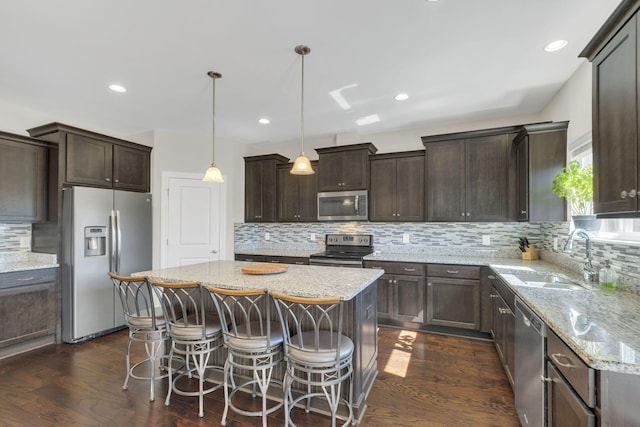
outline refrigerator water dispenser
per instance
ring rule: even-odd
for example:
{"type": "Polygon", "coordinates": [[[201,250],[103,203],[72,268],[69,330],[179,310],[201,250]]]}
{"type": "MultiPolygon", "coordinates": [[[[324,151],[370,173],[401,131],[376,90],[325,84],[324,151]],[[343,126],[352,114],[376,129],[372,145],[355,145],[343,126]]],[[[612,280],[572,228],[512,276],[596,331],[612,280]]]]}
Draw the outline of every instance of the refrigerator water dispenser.
{"type": "Polygon", "coordinates": [[[106,250],[107,226],[92,226],[90,227],[85,227],[84,234],[85,238],[84,253],[84,257],[102,256],[106,255],[106,250]]]}

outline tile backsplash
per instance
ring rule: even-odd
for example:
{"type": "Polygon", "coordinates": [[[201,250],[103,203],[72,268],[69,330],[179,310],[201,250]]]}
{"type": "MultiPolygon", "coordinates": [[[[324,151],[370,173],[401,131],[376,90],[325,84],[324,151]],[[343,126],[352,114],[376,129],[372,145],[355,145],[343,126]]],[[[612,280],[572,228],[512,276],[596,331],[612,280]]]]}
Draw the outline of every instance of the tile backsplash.
{"type": "MultiPolygon", "coordinates": [[[[283,248],[310,251],[324,251],[324,235],[331,233],[372,234],[374,238],[374,249],[383,253],[422,253],[426,254],[518,258],[522,255],[518,248],[518,237],[526,237],[536,247],[542,259],[556,263],[579,272],[585,261],[585,239],[575,239],[573,253],[564,253],[563,249],[569,230],[569,222],[554,222],[532,223],[523,222],[451,223],[407,223],[328,222],[324,223],[235,223],[235,250],[258,248],[283,248]],[[483,236],[488,236],[490,245],[483,245],[483,236]],[[410,243],[402,243],[406,234],[410,243]],[[554,238],[558,239],[554,249],[554,238]],[[264,238],[268,232],[269,240],[264,238]],[[312,233],[316,239],[311,240],[312,233]]],[[[593,266],[598,270],[608,258],[619,275],[620,287],[640,293],[640,246],[593,241],[593,266]]]]}
{"type": "Polygon", "coordinates": [[[30,252],[31,236],[31,232],[32,228],[31,224],[20,224],[0,223],[0,252],[30,252]]]}

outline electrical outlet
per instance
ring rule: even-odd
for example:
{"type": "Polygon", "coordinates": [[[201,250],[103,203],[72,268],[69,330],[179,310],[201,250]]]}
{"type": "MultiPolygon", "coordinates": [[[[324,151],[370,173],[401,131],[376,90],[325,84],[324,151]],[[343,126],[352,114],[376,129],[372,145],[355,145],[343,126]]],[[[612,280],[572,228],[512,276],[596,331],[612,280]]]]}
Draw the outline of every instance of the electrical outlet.
{"type": "Polygon", "coordinates": [[[270,234],[269,232],[265,232],[265,233],[264,237],[266,241],[269,241],[270,239],[270,234]]]}
{"type": "Polygon", "coordinates": [[[410,234],[408,233],[403,233],[402,242],[406,244],[406,243],[410,243],[410,234]]]}
{"type": "Polygon", "coordinates": [[[482,238],[482,245],[486,246],[490,246],[491,244],[491,236],[489,235],[483,235],[482,238]]]}
{"type": "Polygon", "coordinates": [[[312,241],[315,241],[316,239],[316,234],[314,233],[310,233],[310,237],[308,238],[312,241]]]}
{"type": "Polygon", "coordinates": [[[554,251],[558,251],[558,245],[559,241],[558,237],[554,237],[553,240],[553,249],[554,251]]]}
{"type": "Polygon", "coordinates": [[[20,248],[24,249],[25,248],[29,248],[30,246],[30,238],[27,236],[23,237],[20,237],[20,248]]]}

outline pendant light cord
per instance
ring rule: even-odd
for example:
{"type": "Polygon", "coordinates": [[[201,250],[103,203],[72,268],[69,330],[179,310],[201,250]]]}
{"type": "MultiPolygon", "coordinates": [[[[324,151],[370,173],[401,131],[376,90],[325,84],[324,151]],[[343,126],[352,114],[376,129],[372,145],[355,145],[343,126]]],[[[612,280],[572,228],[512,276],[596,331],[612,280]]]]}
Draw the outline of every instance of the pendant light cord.
{"type": "Polygon", "coordinates": [[[305,76],[304,69],[304,60],[305,54],[302,54],[302,68],[301,91],[301,154],[304,155],[304,74],[305,76]]]}
{"type": "Polygon", "coordinates": [[[213,82],[212,99],[212,151],[213,149],[212,156],[212,165],[215,165],[215,105],[216,77],[214,77],[216,76],[212,77],[213,82]]]}

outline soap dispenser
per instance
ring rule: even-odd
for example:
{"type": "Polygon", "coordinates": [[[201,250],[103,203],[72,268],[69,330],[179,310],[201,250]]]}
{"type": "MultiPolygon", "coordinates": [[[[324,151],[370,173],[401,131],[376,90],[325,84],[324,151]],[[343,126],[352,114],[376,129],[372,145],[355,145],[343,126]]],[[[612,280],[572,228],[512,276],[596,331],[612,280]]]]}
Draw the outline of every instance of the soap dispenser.
{"type": "Polygon", "coordinates": [[[599,283],[601,288],[605,289],[614,290],[617,285],[617,274],[615,270],[611,266],[609,260],[606,259],[604,267],[600,269],[599,274],[599,283]]]}

